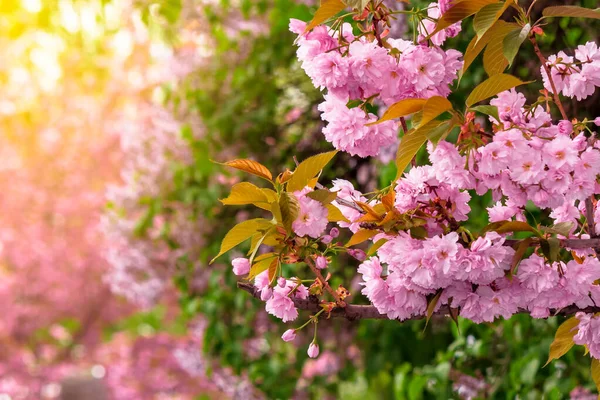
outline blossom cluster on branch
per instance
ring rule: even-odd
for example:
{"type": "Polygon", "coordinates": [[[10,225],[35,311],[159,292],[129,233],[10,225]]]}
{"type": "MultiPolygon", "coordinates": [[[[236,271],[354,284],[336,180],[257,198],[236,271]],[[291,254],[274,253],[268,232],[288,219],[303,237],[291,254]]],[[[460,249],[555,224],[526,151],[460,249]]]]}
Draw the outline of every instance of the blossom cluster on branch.
{"type": "MultiPolygon", "coordinates": [[[[488,22],[490,10],[483,4],[465,1],[432,3],[426,10],[402,11],[410,16],[421,34],[412,41],[387,37],[396,12],[377,1],[367,2],[365,9],[354,9],[351,24],[330,12],[331,26],[317,24],[326,20],[323,7],[309,25],[292,19],[289,30],[297,34],[298,59],[316,87],[327,91],[319,108],[326,123],[322,134],[338,150],[360,157],[374,156],[394,140],[400,125],[403,135],[396,158],[398,175],[389,187],[369,194],[360,193],[349,181],[335,180],[330,190],[316,182],[320,173],[336,152],[315,155],[273,179],[270,170],[251,160],[235,160],[224,164],[256,175],[271,182],[274,189],[261,189],[247,182],[233,187],[231,195],[222,203],[233,205],[253,204],[272,213],[274,218],[243,221],[226,235],[219,255],[248,238],[253,238],[249,258],[234,259],[234,272],[254,280],[255,295],[265,301],[267,311],[288,323],[298,317],[297,305],[308,298],[321,299],[320,307],[301,327],[284,332],[283,340],[293,341],[297,331],[312,323],[315,337],[308,349],[309,357],[318,356],[317,327],[320,317],[345,308],[350,292],[342,286],[331,286],[333,258],[345,252],[361,262],[358,269],[364,294],[379,313],[398,320],[428,317],[442,310],[454,319],[460,316],[478,323],[527,311],[534,318],[546,318],[563,310],[598,310],[600,299],[600,265],[595,248],[561,248],[561,240],[595,239],[599,213],[595,196],[600,194],[600,146],[591,128],[598,119],[568,119],[558,93],[581,99],[594,93],[599,56],[596,44],[590,42],[576,50],[577,63],[563,53],[545,60],[535,39],[544,32],[529,11],[512,2],[488,2],[496,11],[496,18],[488,22]],[[447,99],[451,85],[486,46],[493,46],[494,32],[505,30],[504,51],[495,65],[483,58],[489,78],[476,87],[466,100],[466,111],[458,111],[447,99]],[[518,49],[528,37],[540,61],[546,89],[536,102],[528,104],[525,96],[513,88],[526,83],[503,72],[514,59],[513,45],[518,49]],[[494,202],[488,209],[490,224],[481,233],[471,232],[464,223],[470,216],[472,195],[482,196],[490,192],[494,202]],[[477,34],[464,54],[440,48],[446,38],[459,34],[461,20],[476,13],[474,25],[477,34]],[[535,207],[545,216],[545,225],[526,221],[527,205],[535,207]],[[314,278],[285,277],[283,265],[296,265],[295,271],[310,270],[314,278]],[[520,15],[515,24],[502,21],[499,17],[511,6],[520,15]],[[417,166],[416,153],[426,143],[429,164],[417,166]],[[347,244],[339,242],[340,227],[353,233],[347,244]],[[562,118],[557,120],[552,116],[552,105],[557,106],[562,118]],[[454,127],[461,128],[457,138],[449,140],[454,127]],[[367,252],[354,246],[370,242],[367,252]],[[488,106],[473,106],[491,98],[488,106]],[[487,121],[475,117],[477,112],[487,116],[487,121]],[[410,131],[405,119],[412,115],[410,131]],[[330,221],[339,225],[327,231],[330,221]],[[506,241],[517,233],[525,236],[506,241]],[[263,244],[271,250],[258,251],[263,244]]],[[[596,316],[580,312],[556,338],[586,346],[597,360],[599,341],[596,316]]],[[[590,10],[556,7],[544,16],[572,15],[598,17],[590,10]]],[[[551,359],[562,356],[551,349],[551,359]]]]}

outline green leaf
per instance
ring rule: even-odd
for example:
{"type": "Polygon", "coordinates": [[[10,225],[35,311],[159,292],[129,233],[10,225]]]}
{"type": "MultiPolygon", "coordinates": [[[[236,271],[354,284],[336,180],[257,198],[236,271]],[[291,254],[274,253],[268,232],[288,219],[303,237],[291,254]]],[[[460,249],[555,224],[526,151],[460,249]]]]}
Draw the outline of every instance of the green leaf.
{"type": "Polygon", "coordinates": [[[490,29],[486,35],[490,35],[490,39],[483,56],[483,61],[484,69],[489,76],[497,75],[503,72],[509,64],[504,55],[503,39],[505,38],[507,34],[515,30],[520,30],[520,27],[514,23],[508,23],[503,21],[499,21],[492,29],[490,29]]]}
{"type": "Polygon", "coordinates": [[[273,227],[273,223],[271,221],[261,218],[246,220],[234,226],[225,236],[221,244],[221,247],[218,255],[211,260],[211,264],[219,257],[236,246],[248,239],[258,232],[264,232],[273,227]]]}
{"type": "Polygon", "coordinates": [[[508,0],[503,3],[499,3],[489,4],[483,7],[475,16],[473,22],[473,27],[477,35],[477,38],[481,39],[485,34],[498,20],[506,10],[512,3],[512,0],[508,0]]]}
{"type": "Polygon", "coordinates": [[[321,171],[330,161],[336,155],[337,151],[330,151],[332,152],[323,153],[312,156],[300,163],[293,173],[287,184],[287,191],[292,192],[303,189],[308,184],[310,180],[318,175],[321,171]]]}
{"type": "Polygon", "coordinates": [[[363,229],[361,229],[356,232],[345,245],[345,247],[350,247],[362,243],[378,234],[379,232],[375,230],[363,229]]]}
{"type": "Polygon", "coordinates": [[[560,241],[556,238],[552,237],[548,239],[539,241],[543,252],[549,261],[553,263],[559,261],[560,241]]]}
{"type": "Polygon", "coordinates": [[[551,6],[553,7],[548,7],[543,10],[542,14],[547,17],[574,17],[587,18],[600,19],[600,9],[590,9],[582,7],[576,6],[551,6]]]}
{"type": "Polygon", "coordinates": [[[482,105],[478,106],[472,107],[469,109],[492,117],[497,121],[499,122],[500,121],[498,109],[496,106],[488,105],[482,105]]]}
{"type": "Polygon", "coordinates": [[[600,361],[594,358],[592,358],[591,365],[591,375],[594,382],[598,391],[600,391],[600,361]]]}
{"type": "Polygon", "coordinates": [[[322,0],[319,8],[316,12],[311,21],[306,27],[305,32],[307,32],[334,16],[345,8],[347,6],[340,0],[322,0]]]}
{"type": "Polygon", "coordinates": [[[466,105],[469,107],[479,102],[494,96],[502,92],[527,83],[511,75],[505,74],[498,74],[487,79],[476,87],[467,98],[466,105]]]}
{"type": "Polygon", "coordinates": [[[282,220],[281,222],[288,233],[292,233],[292,225],[298,216],[300,207],[298,201],[294,195],[290,193],[286,192],[282,192],[279,202],[279,207],[281,212],[282,220]]]}
{"type": "Polygon", "coordinates": [[[405,135],[400,142],[396,158],[397,174],[395,180],[399,179],[402,175],[404,171],[420,148],[428,139],[433,132],[440,134],[435,130],[443,124],[448,124],[444,121],[434,120],[426,124],[421,126],[417,129],[405,135]]]}
{"type": "Polygon", "coordinates": [[[444,13],[442,17],[438,21],[435,30],[428,35],[430,37],[444,29],[476,13],[487,5],[491,4],[498,3],[498,0],[464,0],[455,2],[453,6],[444,13]]]}
{"type": "Polygon", "coordinates": [[[568,352],[574,346],[573,338],[577,333],[577,327],[580,321],[575,317],[571,317],[562,324],[560,326],[556,332],[554,340],[550,347],[549,358],[544,366],[548,365],[553,359],[558,359],[568,352]]]}
{"type": "Polygon", "coordinates": [[[525,40],[528,36],[531,30],[530,24],[526,24],[523,28],[519,30],[515,30],[508,33],[503,40],[503,53],[510,66],[511,66],[518,51],[525,40]]]}
{"type": "Polygon", "coordinates": [[[266,167],[259,163],[253,160],[247,159],[238,159],[230,161],[221,164],[223,165],[238,169],[252,174],[258,176],[271,182],[272,180],[272,175],[266,167]]]}
{"type": "Polygon", "coordinates": [[[393,104],[385,111],[383,116],[378,120],[374,122],[367,124],[367,126],[378,124],[386,121],[406,116],[421,111],[425,104],[427,100],[425,99],[406,99],[400,101],[393,104]]]}
{"type": "Polygon", "coordinates": [[[319,202],[324,205],[329,204],[337,198],[337,194],[326,189],[318,189],[308,193],[307,196],[308,197],[319,202]]]}
{"type": "Polygon", "coordinates": [[[254,185],[250,183],[246,182],[241,182],[233,186],[230,194],[227,198],[220,200],[224,205],[242,205],[258,203],[259,202],[268,203],[269,200],[267,196],[261,189],[254,185]]]}

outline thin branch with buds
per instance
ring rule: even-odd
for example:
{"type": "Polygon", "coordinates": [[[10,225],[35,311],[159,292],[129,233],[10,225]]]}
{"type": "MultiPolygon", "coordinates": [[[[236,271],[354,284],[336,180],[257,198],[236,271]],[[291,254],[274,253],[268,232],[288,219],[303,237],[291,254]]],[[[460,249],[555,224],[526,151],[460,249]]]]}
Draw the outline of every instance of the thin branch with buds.
{"type": "MultiPolygon", "coordinates": [[[[334,318],[343,318],[352,321],[364,319],[389,319],[387,315],[380,313],[373,305],[360,305],[348,304],[343,308],[335,307],[329,315],[334,318]]],[[[315,313],[323,309],[320,304],[318,298],[310,296],[306,299],[301,299],[293,298],[294,305],[298,309],[315,313]]],[[[600,307],[595,307],[579,308],[575,306],[570,306],[559,310],[552,310],[550,315],[571,316],[578,312],[593,313],[600,312],[600,307]]],[[[260,291],[253,285],[248,283],[238,282],[237,287],[247,292],[257,299],[261,299],[260,291]]],[[[450,316],[450,312],[447,306],[446,305],[432,315],[436,316],[450,316]]],[[[418,315],[403,321],[421,320],[427,317],[424,315],[418,315]]],[[[523,314],[529,314],[528,310],[520,309],[518,313],[523,314]]]]}

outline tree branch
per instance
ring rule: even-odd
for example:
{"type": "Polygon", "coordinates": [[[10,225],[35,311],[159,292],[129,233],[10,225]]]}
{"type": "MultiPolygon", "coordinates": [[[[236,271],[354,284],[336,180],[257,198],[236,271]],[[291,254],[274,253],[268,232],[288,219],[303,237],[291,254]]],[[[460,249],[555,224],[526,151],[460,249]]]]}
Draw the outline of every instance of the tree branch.
{"type": "MultiPolygon", "coordinates": [[[[334,318],[343,318],[352,321],[364,319],[389,319],[386,314],[381,314],[373,305],[360,305],[346,304],[346,308],[334,308],[329,315],[334,318]]],[[[310,296],[306,299],[302,299],[292,298],[296,308],[315,313],[322,309],[316,296],[310,296]]],[[[571,316],[578,312],[593,313],[600,312],[600,307],[589,307],[581,309],[574,305],[558,310],[551,310],[551,316],[571,316]]],[[[255,298],[260,299],[260,292],[255,286],[249,283],[238,282],[237,287],[251,294],[255,298]]],[[[436,316],[449,316],[448,308],[444,306],[437,312],[432,315],[436,316]]],[[[425,315],[414,316],[402,322],[425,319],[425,315]]],[[[523,314],[530,314],[526,309],[520,309],[518,313],[523,314]]]]}

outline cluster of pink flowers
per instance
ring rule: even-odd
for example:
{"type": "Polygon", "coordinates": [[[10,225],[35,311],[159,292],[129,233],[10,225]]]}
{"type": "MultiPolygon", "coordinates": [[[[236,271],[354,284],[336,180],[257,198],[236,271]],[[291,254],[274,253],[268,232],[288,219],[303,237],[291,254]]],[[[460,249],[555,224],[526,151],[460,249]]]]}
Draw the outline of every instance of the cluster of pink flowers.
{"type": "MultiPolygon", "coordinates": [[[[582,100],[592,95],[600,84],[600,51],[596,43],[589,42],[584,45],[579,45],[575,52],[574,57],[568,55],[562,51],[555,55],[548,57],[547,65],[550,69],[551,76],[557,91],[568,97],[582,100]]],[[[552,86],[546,72],[546,69],[542,66],[541,71],[545,88],[552,93],[552,86]]]]}
{"type": "Polygon", "coordinates": [[[577,334],[573,337],[573,341],[577,344],[586,346],[591,356],[597,359],[600,359],[600,316],[578,312],[576,317],[579,321],[577,334]]]}
{"type": "MultiPolygon", "coordinates": [[[[437,23],[433,20],[438,20],[450,7],[451,0],[441,0],[437,3],[431,3],[428,7],[427,11],[429,19],[423,19],[419,25],[420,39],[423,40],[429,36],[435,29],[437,23]]],[[[461,23],[458,22],[443,30],[431,36],[430,39],[435,46],[440,46],[449,38],[456,37],[461,31],[461,23]]]]}
{"type": "MultiPolygon", "coordinates": [[[[455,50],[445,51],[436,46],[417,45],[402,39],[386,39],[392,48],[388,49],[362,36],[354,37],[350,24],[343,24],[338,31],[332,31],[326,26],[319,26],[305,34],[306,23],[293,19],[290,24],[290,30],[298,35],[298,59],[316,87],[327,90],[325,101],[319,106],[323,120],[329,122],[323,131],[325,137],[336,148],[361,157],[378,155],[380,150],[396,140],[398,123],[390,121],[375,125],[367,125],[377,120],[377,116],[360,107],[349,108],[348,103],[355,100],[364,101],[377,97],[379,102],[387,106],[406,98],[427,98],[438,95],[447,96],[450,91],[448,85],[456,79],[458,70],[462,67],[461,53],[455,50]]],[[[435,35],[434,43],[442,43],[446,36],[456,35],[461,28],[459,24],[435,35]]],[[[446,1],[438,9],[434,2],[430,12],[435,13],[447,7],[446,1]]]]}
{"type": "Polygon", "coordinates": [[[580,211],[574,204],[581,203],[590,196],[599,192],[596,182],[596,177],[600,172],[600,150],[588,146],[588,140],[583,133],[575,135],[572,122],[566,120],[553,125],[551,117],[541,106],[528,111],[524,110],[525,100],[523,95],[513,90],[501,94],[490,103],[498,108],[500,121],[495,121],[502,128],[495,133],[491,142],[471,153],[469,161],[469,169],[477,180],[476,186],[478,194],[482,194],[491,189],[497,204],[489,210],[491,222],[505,220],[516,216],[522,219],[522,209],[529,200],[541,208],[552,208],[552,217],[558,222],[574,222],[580,215],[580,211]]]}
{"type": "Polygon", "coordinates": [[[299,205],[299,212],[298,216],[293,223],[292,228],[297,235],[301,237],[308,236],[312,238],[318,238],[325,230],[328,222],[327,218],[328,214],[327,209],[319,202],[306,196],[312,190],[308,187],[300,191],[295,192],[294,195],[298,201],[299,205]]]}
{"type": "Polygon", "coordinates": [[[255,285],[261,294],[261,299],[266,302],[266,311],[280,319],[284,322],[293,321],[298,317],[298,311],[294,304],[292,298],[305,299],[309,296],[307,287],[298,283],[294,280],[287,280],[284,278],[279,278],[276,286],[271,288],[267,270],[255,276],[255,285]]]}
{"type": "MultiPolygon", "coordinates": [[[[465,168],[466,162],[466,157],[460,155],[455,146],[448,142],[440,142],[435,149],[431,143],[427,146],[430,152],[430,160],[433,164],[413,168],[402,178],[397,182],[395,206],[399,212],[404,213],[408,211],[422,208],[431,209],[431,202],[435,200],[444,200],[449,207],[445,212],[450,213],[456,221],[465,221],[470,210],[469,202],[471,197],[466,190],[474,187],[474,179],[465,168]]],[[[441,228],[430,222],[428,226],[429,233],[437,234],[442,232],[441,228]]],[[[439,215],[439,210],[430,210],[430,215],[439,215]]]]}
{"type": "Polygon", "coordinates": [[[506,277],[514,256],[514,250],[504,245],[504,238],[493,232],[489,232],[466,247],[460,243],[458,235],[454,232],[418,241],[403,233],[390,240],[379,249],[378,254],[361,264],[358,271],[362,276],[364,287],[362,291],[379,311],[394,319],[406,319],[424,314],[427,307],[427,296],[443,290],[435,309],[445,304],[460,309],[459,315],[478,323],[491,322],[498,317],[508,318],[520,310],[528,310],[534,318],[547,318],[551,310],[557,310],[574,304],[580,307],[592,306],[600,300],[600,290],[593,282],[600,278],[600,262],[594,258],[587,258],[580,264],[576,260],[551,264],[535,254],[520,263],[517,275],[511,280],[506,277]]]}

